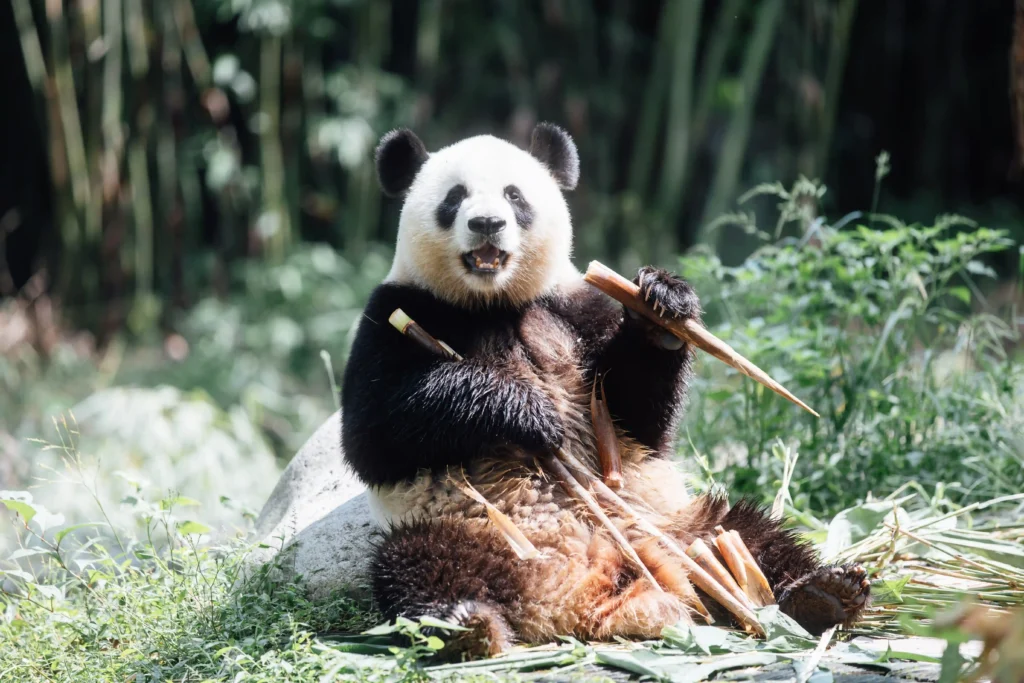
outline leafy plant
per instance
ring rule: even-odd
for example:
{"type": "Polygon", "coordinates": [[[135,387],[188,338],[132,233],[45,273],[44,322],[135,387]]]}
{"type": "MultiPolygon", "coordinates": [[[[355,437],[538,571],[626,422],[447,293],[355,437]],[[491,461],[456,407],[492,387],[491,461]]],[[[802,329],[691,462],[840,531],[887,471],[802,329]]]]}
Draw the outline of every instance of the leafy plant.
{"type": "MultiPolygon", "coordinates": [[[[710,328],[823,414],[820,421],[796,411],[792,406],[714,362],[703,363],[687,428],[697,451],[717,454],[716,466],[735,491],[763,493],[783,474],[780,462],[768,453],[771,442],[782,437],[801,453],[793,481],[795,506],[833,512],[875,491],[892,491],[912,476],[927,485],[943,482],[965,499],[1014,492],[1024,485],[1022,446],[1024,372],[1009,354],[1017,333],[1007,322],[985,308],[980,282],[995,275],[982,258],[1009,249],[1012,243],[1003,232],[980,228],[960,217],[941,217],[931,226],[907,225],[888,217],[886,230],[872,230],[858,223],[836,228],[792,205],[802,197],[817,196],[802,180],[791,192],[771,185],[757,190],[782,196],[781,217],[801,221],[804,236],[776,241],[761,232],[764,245],[737,267],[724,266],[715,256],[700,253],[684,258],[681,267],[703,296],[710,328]]],[[[751,216],[740,216],[751,233],[759,233],[751,216]]]]}

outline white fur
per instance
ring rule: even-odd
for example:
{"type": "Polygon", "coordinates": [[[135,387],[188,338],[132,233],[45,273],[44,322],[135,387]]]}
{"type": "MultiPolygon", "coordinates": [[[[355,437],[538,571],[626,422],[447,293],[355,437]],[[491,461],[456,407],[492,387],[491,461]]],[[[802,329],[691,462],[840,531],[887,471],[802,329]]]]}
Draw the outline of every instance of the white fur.
{"type": "Polygon", "coordinates": [[[572,263],[572,224],[567,204],[553,176],[543,164],[527,152],[506,141],[487,135],[465,139],[429,155],[406,195],[402,209],[393,266],[385,281],[417,285],[454,304],[467,305],[502,300],[518,303],[528,302],[559,287],[580,281],[581,275],[572,263]],[[493,216],[504,218],[506,226],[493,240],[495,246],[509,254],[507,265],[494,277],[483,277],[466,272],[461,255],[483,245],[485,239],[467,228],[470,217],[493,216]],[[450,230],[438,226],[435,213],[450,189],[460,183],[469,191],[450,230]],[[526,231],[518,227],[504,188],[514,184],[533,208],[533,223],[526,231]]]}

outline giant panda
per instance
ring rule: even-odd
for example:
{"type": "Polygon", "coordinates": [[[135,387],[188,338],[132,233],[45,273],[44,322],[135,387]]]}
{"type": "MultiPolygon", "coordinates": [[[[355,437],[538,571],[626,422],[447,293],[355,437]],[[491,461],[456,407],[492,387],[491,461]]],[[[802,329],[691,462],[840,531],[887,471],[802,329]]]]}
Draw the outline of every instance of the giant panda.
{"type": "MultiPolygon", "coordinates": [[[[664,590],[651,586],[598,524],[537,465],[537,456],[561,447],[597,468],[589,411],[592,382],[600,375],[622,450],[625,497],[681,542],[711,538],[716,524],[738,530],[769,580],[781,609],[813,633],[855,621],[869,598],[869,584],[861,566],[823,566],[811,550],[758,506],[743,500],[731,508],[723,496],[692,497],[671,458],[691,370],[694,350],[586,284],[571,261],[573,229],[563,192],[575,188],[581,170],[576,145],[562,128],[542,122],[533,131],[528,151],[490,135],[469,137],[430,154],[415,133],[401,128],[382,137],[374,157],[382,192],[402,202],[392,269],[369,298],[347,361],[342,388],[342,447],[347,463],[370,490],[372,511],[383,532],[370,563],[374,599],[387,618],[430,616],[463,625],[443,650],[451,656],[484,656],[501,652],[518,642],[539,643],[565,634],[592,640],[657,637],[665,626],[691,619],[694,590],[681,566],[660,545],[622,523],[622,529],[664,590]],[[539,558],[520,560],[487,520],[486,510],[453,483],[463,476],[520,528],[541,553],[539,558]],[[388,324],[397,307],[465,358],[456,362],[431,354],[388,324]]],[[[699,318],[699,298],[684,280],[664,270],[645,266],[634,279],[646,299],[664,316],[699,318]]]]}

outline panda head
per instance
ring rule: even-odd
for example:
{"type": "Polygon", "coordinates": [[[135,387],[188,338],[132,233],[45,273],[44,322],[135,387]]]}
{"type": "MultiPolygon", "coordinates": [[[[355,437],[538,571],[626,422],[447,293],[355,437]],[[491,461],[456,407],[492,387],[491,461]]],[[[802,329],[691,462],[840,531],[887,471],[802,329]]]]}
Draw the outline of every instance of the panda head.
{"type": "Polygon", "coordinates": [[[394,130],[382,139],[376,151],[377,175],[384,193],[403,200],[394,261],[388,281],[417,285],[454,304],[467,307],[500,303],[517,305],[534,300],[579,275],[571,262],[572,228],[569,210],[561,191],[575,188],[579,175],[578,152],[570,136],[555,125],[541,123],[534,129],[528,153],[508,142],[486,135],[468,138],[429,154],[417,135],[406,129],[394,130]]]}

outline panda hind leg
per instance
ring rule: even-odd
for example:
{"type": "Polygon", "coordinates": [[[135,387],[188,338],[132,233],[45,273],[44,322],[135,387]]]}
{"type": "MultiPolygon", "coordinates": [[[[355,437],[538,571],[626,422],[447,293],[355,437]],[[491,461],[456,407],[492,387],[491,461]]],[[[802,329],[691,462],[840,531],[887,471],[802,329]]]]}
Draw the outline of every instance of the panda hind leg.
{"type": "Polygon", "coordinates": [[[469,630],[435,634],[446,642],[438,656],[447,660],[473,659],[498,654],[510,648],[516,638],[509,619],[519,608],[525,583],[516,558],[506,543],[488,526],[447,518],[402,523],[394,527],[376,547],[371,564],[372,589],[375,601],[387,619],[392,620],[399,616],[415,619],[427,616],[454,623],[469,630]]]}
{"type": "Polygon", "coordinates": [[[747,500],[742,500],[728,511],[719,523],[727,529],[733,529],[738,532],[770,583],[781,610],[793,618],[812,634],[819,635],[832,626],[839,625],[849,626],[856,622],[868,604],[870,596],[870,585],[863,567],[857,564],[839,565],[825,565],[820,562],[812,548],[798,539],[792,531],[782,528],[780,521],[771,518],[767,509],[747,500]]]}
{"type": "MultiPolygon", "coordinates": [[[[834,625],[850,625],[855,623],[869,602],[870,586],[862,567],[858,565],[822,565],[810,545],[800,541],[792,531],[783,528],[779,520],[772,519],[767,509],[748,500],[741,500],[729,510],[726,497],[706,495],[694,500],[667,530],[686,545],[698,537],[711,545],[719,525],[739,533],[767,579],[781,610],[793,618],[812,634],[818,635],[834,625]]],[[[732,618],[701,592],[697,592],[716,618],[732,618]]]]}

